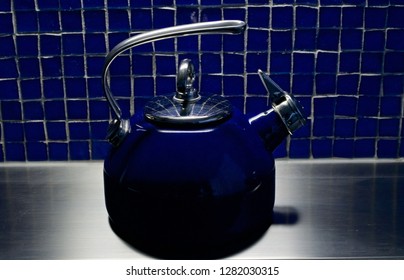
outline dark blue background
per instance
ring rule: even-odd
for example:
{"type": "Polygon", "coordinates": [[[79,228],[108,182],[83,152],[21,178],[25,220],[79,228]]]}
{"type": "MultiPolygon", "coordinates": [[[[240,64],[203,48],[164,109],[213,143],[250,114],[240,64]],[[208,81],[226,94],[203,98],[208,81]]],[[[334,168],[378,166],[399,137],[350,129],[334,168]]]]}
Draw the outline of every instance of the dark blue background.
{"type": "Polygon", "coordinates": [[[200,87],[203,92],[222,93],[244,112],[258,112],[264,108],[266,93],[256,73],[259,68],[269,73],[274,80],[300,100],[309,116],[308,125],[282,144],[275,152],[275,157],[306,158],[395,158],[404,157],[404,99],[404,2],[398,0],[274,0],[232,0],[109,0],[105,7],[104,0],[16,0],[2,0],[0,7],[0,161],[74,160],[103,159],[109,146],[104,140],[110,113],[101,88],[101,69],[107,52],[120,41],[139,32],[186,23],[227,19],[238,19],[248,22],[246,34],[237,36],[208,35],[167,40],[139,47],[119,57],[112,67],[112,89],[126,115],[133,114],[157,89],[157,95],[175,91],[176,65],[181,58],[190,57],[200,73],[200,87]]]}

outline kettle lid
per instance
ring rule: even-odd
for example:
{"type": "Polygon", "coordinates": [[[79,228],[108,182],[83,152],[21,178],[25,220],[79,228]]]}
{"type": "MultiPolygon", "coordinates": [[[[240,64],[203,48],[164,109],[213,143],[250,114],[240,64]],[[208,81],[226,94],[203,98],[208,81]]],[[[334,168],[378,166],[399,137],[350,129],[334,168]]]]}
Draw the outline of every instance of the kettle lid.
{"type": "Polygon", "coordinates": [[[144,115],[147,120],[153,123],[163,125],[204,125],[217,123],[230,117],[232,110],[232,105],[228,100],[221,96],[217,95],[213,95],[209,97],[202,97],[193,86],[195,75],[194,67],[190,59],[184,59],[180,65],[177,77],[177,91],[174,96],[158,96],[150,100],[146,105],[144,109],[144,115]]]}

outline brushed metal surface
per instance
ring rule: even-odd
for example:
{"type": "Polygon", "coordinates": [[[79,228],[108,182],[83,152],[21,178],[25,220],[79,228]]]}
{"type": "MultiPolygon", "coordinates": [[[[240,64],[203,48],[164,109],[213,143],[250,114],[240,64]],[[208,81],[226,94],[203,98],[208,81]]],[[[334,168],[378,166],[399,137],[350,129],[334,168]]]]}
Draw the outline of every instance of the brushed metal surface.
{"type": "MultiPolygon", "coordinates": [[[[378,259],[393,258],[404,259],[404,162],[399,160],[388,161],[374,160],[278,160],[276,164],[277,170],[276,185],[275,222],[260,240],[243,251],[227,257],[236,259],[263,258],[292,259],[335,258],[374,258],[378,259]]],[[[151,257],[136,250],[117,237],[109,226],[104,201],[102,171],[102,162],[86,162],[48,163],[0,163],[0,259],[142,259],[151,257]]]]}

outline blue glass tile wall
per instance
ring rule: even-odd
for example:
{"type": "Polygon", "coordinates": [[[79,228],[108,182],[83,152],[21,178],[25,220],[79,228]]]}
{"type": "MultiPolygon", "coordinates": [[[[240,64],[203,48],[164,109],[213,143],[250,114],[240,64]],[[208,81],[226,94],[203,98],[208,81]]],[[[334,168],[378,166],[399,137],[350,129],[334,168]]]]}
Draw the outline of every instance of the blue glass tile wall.
{"type": "Polygon", "coordinates": [[[257,76],[258,68],[268,72],[274,80],[300,100],[309,116],[308,125],[284,142],[275,152],[275,157],[304,158],[329,158],[333,157],[354,158],[404,158],[404,2],[395,0],[153,0],[1,0],[0,8],[0,161],[77,160],[104,159],[109,146],[104,140],[110,115],[101,87],[101,69],[107,52],[120,41],[139,32],[186,23],[227,19],[238,19],[248,22],[246,34],[237,36],[221,35],[197,36],[172,39],[141,46],[119,57],[112,67],[112,89],[126,115],[134,114],[151,95],[174,92],[176,67],[181,58],[188,57],[193,60],[199,73],[199,87],[203,92],[222,93],[244,112],[257,112],[265,109],[266,93],[257,76]]]}

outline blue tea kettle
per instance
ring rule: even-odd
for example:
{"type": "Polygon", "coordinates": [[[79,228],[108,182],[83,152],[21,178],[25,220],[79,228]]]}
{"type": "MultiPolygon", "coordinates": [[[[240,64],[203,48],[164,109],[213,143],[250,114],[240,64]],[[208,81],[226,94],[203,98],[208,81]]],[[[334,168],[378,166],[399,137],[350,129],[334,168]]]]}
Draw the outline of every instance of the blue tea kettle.
{"type": "Polygon", "coordinates": [[[129,119],[123,119],[120,108],[113,97],[109,85],[109,68],[114,59],[124,51],[139,45],[173,37],[213,33],[236,34],[245,31],[245,22],[226,19],[222,21],[195,23],[165,28],[139,34],[122,41],[107,56],[103,71],[103,87],[113,115],[106,137],[113,146],[104,163],[104,185],[106,205],[111,226],[119,236],[141,250],[159,256],[168,257],[174,253],[180,258],[191,257],[214,256],[214,252],[223,251],[254,240],[271,225],[275,193],[275,166],[272,151],[289,135],[305,123],[302,108],[292,95],[285,92],[259,69],[258,73],[268,93],[271,105],[267,111],[248,115],[242,113],[220,94],[212,95],[202,94],[192,86],[196,75],[190,59],[183,59],[178,69],[176,91],[167,95],[159,93],[148,101],[144,108],[129,119]]]}

